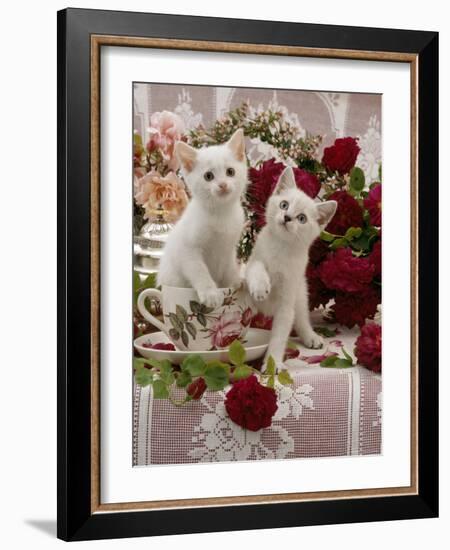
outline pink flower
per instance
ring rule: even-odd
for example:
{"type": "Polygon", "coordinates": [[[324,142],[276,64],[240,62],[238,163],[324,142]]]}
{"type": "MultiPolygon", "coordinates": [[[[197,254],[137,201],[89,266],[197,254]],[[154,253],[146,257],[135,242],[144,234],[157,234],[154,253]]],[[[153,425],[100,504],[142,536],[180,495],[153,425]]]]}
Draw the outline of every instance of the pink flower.
{"type": "Polygon", "coordinates": [[[377,184],[370,190],[368,196],[364,200],[364,204],[365,208],[369,211],[370,217],[370,223],[375,226],[381,227],[382,221],[382,191],[381,184],[377,184]]]}
{"type": "Polygon", "coordinates": [[[320,355],[302,356],[298,358],[309,364],[316,364],[320,363],[325,359],[331,356],[335,356],[338,354],[334,352],[331,352],[327,351],[320,355]]]}
{"type": "Polygon", "coordinates": [[[251,327],[253,328],[257,328],[267,330],[271,330],[272,328],[272,321],[273,321],[272,317],[265,316],[265,315],[261,313],[256,313],[258,314],[254,315],[251,321],[251,327]]]}
{"type": "Polygon", "coordinates": [[[188,202],[188,198],[182,181],[178,178],[174,172],[169,172],[164,178],[156,171],[151,171],[143,177],[135,182],[135,197],[136,203],[144,207],[146,219],[151,219],[156,209],[160,207],[165,210],[165,219],[168,221],[176,221],[184,210],[188,202]]]}
{"type": "Polygon", "coordinates": [[[150,152],[157,149],[161,152],[170,169],[175,170],[178,168],[178,161],[174,155],[174,146],[176,141],[180,140],[185,131],[185,126],[183,120],[175,113],[167,111],[153,113],[150,120],[150,127],[148,128],[149,140],[147,144],[147,148],[150,152]]]}
{"type": "Polygon", "coordinates": [[[247,308],[242,314],[241,322],[243,326],[248,326],[250,323],[253,317],[253,313],[251,309],[252,308],[247,308]]]}
{"type": "Polygon", "coordinates": [[[224,348],[229,346],[232,342],[240,337],[242,330],[241,314],[237,311],[223,313],[214,325],[210,329],[210,333],[212,345],[217,348],[224,348]]]}

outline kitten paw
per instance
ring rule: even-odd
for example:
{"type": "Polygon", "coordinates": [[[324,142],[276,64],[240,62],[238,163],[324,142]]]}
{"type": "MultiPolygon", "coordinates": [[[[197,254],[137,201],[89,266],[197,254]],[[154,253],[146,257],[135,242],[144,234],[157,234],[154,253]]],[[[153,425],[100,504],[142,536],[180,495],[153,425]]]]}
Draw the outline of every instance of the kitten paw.
{"type": "Polygon", "coordinates": [[[223,304],[224,297],[223,292],[215,288],[211,288],[197,292],[199,297],[200,302],[208,307],[215,309],[219,307],[223,304]]]}
{"type": "Polygon", "coordinates": [[[318,349],[323,347],[324,343],[323,337],[319,335],[313,331],[311,331],[311,332],[301,338],[302,341],[305,346],[311,349],[318,349]]]}
{"type": "Polygon", "coordinates": [[[271,285],[269,279],[264,278],[260,278],[249,282],[249,289],[250,293],[254,300],[258,301],[262,301],[266,299],[269,295],[271,290],[271,285]]]}

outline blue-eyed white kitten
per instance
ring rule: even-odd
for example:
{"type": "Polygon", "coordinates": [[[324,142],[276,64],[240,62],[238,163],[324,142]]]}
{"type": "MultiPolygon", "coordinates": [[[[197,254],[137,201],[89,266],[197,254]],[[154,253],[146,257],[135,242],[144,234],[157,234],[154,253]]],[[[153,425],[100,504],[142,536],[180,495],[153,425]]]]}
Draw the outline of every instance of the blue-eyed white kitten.
{"type": "Polygon", "coordinates": [[[274,192],[268,201],[266,209],[266,224],[260,232],[248,263],[245,276],[248,288],[258,310],[264,314],[273,317],[272,333],[266,357],[272,356],[278,366],[282,364],[287,341],[293,326],[303,343],[310,348],[322,348],[323,342],[322,337],[315,333],[310,322],[306,273],[309,249],[311,245],[335,214],[337,204],[335,200],[317,203],[303,192],[297,188],[292,168],[286,168],[281,175],[274,192]]]}
{"type": "Polygon", "coordinates": [[[163,285],[193,288],[197,291],[200,301],[210,307],[217,307],[222,303],[223,294],[216,289],[223,287],[238,286],[240,281],[236,253],[236,248],[244,225],[244,214],[241,204],[241,197],[247,185],[247,166],[243,130],[237,130],[227,143],[199,149],[195,149],[183,142],[178,142],[175,147],[175,152],[180,162],[184,180],[193,196],[182,216],[169,235],[161,261],[158,276],[158,284],[163,285]]]}

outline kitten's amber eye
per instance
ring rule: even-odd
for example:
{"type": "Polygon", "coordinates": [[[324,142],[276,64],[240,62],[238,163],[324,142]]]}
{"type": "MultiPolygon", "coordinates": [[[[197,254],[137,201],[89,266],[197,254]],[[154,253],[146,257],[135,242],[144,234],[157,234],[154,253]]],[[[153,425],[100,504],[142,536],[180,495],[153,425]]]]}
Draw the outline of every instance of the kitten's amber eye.
{"type": "Polygon", "coordinates": [[[231,167],[229,168],[227,168],[226,173],[227,176],[232,177],[235,175],[235,169],[231,167]]]}
{"type": "Polygon", "coordinates": [[[204,175],[204,179],[209,182],[213,180],[214,179],[214,175],[212,171],[206,171],[204,175]]]}
{"type": "Polygon", "coordinates": [[[305,224],[307,220],[307,219],[306,215],[302,213],[303,214],[299,214],[297,218],[298,219],[300,223],[305,224]]]}
{"type": "Polygon", "coordinates": [[[279,207],[283,210],[287,210],[289,206],[289,203],[287,201],[283,200],[282,202],[281,200],[279,207]]]}

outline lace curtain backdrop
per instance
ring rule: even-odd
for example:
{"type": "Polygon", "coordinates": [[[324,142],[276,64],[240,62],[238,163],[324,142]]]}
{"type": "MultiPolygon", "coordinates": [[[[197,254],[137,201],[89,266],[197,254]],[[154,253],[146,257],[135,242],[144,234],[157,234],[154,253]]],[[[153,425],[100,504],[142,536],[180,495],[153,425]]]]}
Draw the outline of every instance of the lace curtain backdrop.
{"type": "MultiPolygon", "coordinates": [[[[228,111],[241,105],[244,101],[248,101],[251,109],[257,110],[269,107],[281,110],[289,121],[300,129],[302,133],[319,134],[324,137],[319,153],[321,155],[323,148],[332,144],[336,138],[347,136],[358,137],[361,150],[356,165],[364,169],[367,184],[377,179],[379,165],[381,161],[381,94],[347,93],[320,91],[277,90],[267,89],[235,88],[165,84],[134,83],[134,128],[146,141],[150,117],[152,113],[165,110],[174,111],[182,118],[188,130],[202,124],[207,128],[228,111]]],[[[247,148],[250,158],[254,160],[267,156],[270,152],[267,145],[256,139],[250,141],[247,148]]]]}

